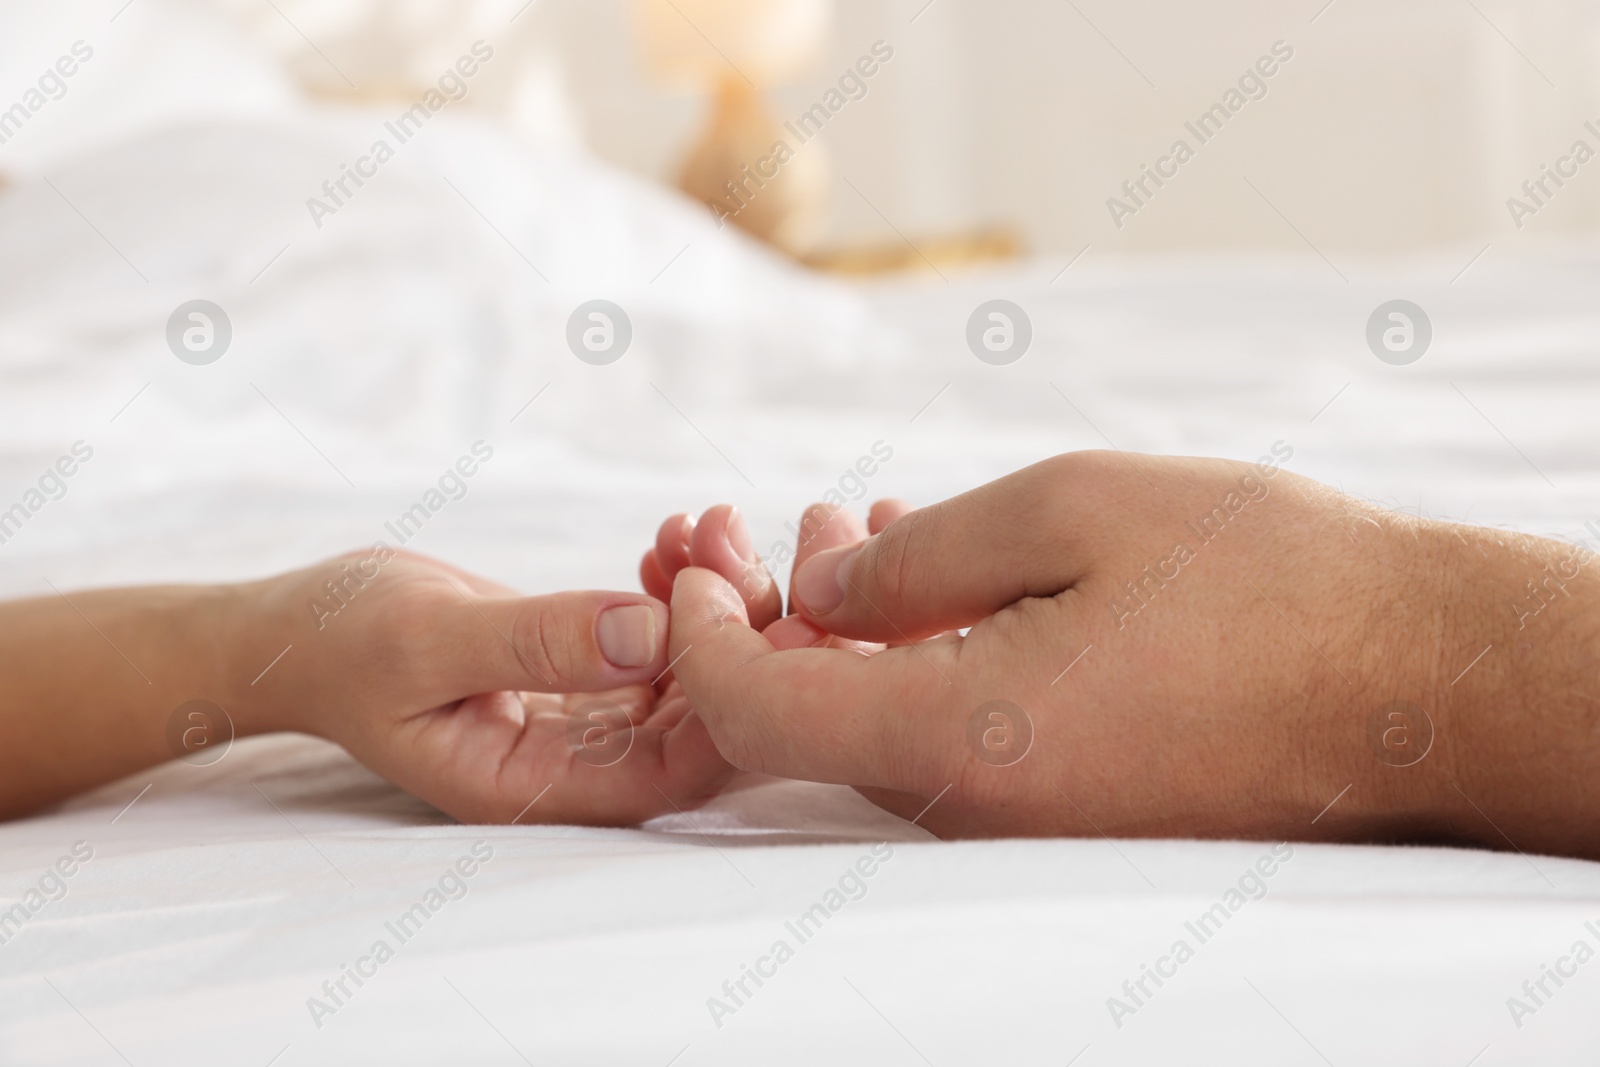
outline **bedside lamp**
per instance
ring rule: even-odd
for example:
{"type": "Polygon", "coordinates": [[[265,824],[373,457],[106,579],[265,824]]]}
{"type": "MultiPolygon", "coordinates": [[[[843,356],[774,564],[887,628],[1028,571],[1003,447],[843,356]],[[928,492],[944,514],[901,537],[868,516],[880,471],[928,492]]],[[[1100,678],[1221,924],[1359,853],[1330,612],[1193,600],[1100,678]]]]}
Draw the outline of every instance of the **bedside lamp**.
{"type": "Polygon", "coordinates": [[[796,80],[823,56],[832,15],[832,0],[635,0],[635,17],[642,54],[651,76],[665,85],[712,93],[711,115],[706,127],[690,150],[678,178],[679,189],[712,210],[722,224],[732,224],[796,257],[807,250],[821,220],[828,171],[819,144],[801,144],[769,110],[761,91],[796,80]]]}

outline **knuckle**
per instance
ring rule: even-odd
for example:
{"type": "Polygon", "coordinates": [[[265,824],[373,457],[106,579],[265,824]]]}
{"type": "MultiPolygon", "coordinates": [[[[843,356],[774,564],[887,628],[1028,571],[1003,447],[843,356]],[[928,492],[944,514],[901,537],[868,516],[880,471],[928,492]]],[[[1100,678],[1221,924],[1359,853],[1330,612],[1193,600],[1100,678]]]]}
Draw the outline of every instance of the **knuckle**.
{"type": "Polygon", "coordinates": [[[877,599],[898,603],[906,599],[917,586],[921,569],[918,560],[918,548],[926,539],[926,527],[930,517],[926,510],[908,515],[887,527],[875,540],[872,551],[868,555],[869,568],[865,577],[877,599]]]}
{"type": "Polygon", "coordinates": [[[1003,501],[1001,510],[1021,541],[1032,547],[1053,546],[1061,531],[1083,528],[1108,508],[1148,491],[1137,470],[1129,466],[1128,458],[1106,449],[1061,454],[1030,468],[1027,479],[1018,492],[1003,501]]]}
{"type": "Polygon", "coordinates": [[[1065,526],[1074,515],[1081,515],[1086,509],[1094,506],[1093,502],[1084,498],[1084,466],[1063,464],[1049,472],[1051,476],[1043,480],[1018,502],[1025,511],[1036,516],[1036,526],[1048,530],[1058,530],[1065,526]]]}
{"type": "Polygon", "coordinates": [[[1036,502],[1053,509],[1069,506],[1075,500],[1080,502],[1086,486],[1101,484],[1106,475],[1112,471],[1108,461],[1111,453],[1099,450],[1091,450],[1061,454],[1039,463],[1032,469],[1033,477],[1022,496],[1026,498],[1025,504],[1036,502]]]}
{"type": "Polygon", "coordinates": [[[515,656],[522,666],[535,677],[547,683],[556,683],[570,676],[574,655],[574,639],[570,627],[551,617],[550,613],[538,610],[529,610],[518,613],[513,620],[510,643],[515,656]]]}
{"type": "Polygon", "coordinates": [[[1151,457],[1107,449],[1093,449],[1061,454],[1037,464],[1032,470],[1038,475],[1037,490],[1049,498],[1080,502],[1091,493],[1120,495],[1126,492],[1148,488],[1146,471],[1151,468],[1151,457]]]}

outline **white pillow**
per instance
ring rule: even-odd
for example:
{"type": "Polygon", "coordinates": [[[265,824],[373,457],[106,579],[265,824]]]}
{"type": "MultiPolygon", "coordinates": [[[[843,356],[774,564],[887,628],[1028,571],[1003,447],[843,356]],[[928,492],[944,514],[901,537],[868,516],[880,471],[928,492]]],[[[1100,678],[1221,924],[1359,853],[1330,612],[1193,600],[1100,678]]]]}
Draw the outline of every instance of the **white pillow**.
{"type": "Polygon", "coordinates": [[[53,0],[0,0],[0,171],[21,175],[42,173],[79,154],[197,118],[258,117],[287,114],[299,107],[299,92],[268,56],[238,33],[224,17],[202,5],[184,0],[135,0],[123,8],[119,1],[53,0]]]}

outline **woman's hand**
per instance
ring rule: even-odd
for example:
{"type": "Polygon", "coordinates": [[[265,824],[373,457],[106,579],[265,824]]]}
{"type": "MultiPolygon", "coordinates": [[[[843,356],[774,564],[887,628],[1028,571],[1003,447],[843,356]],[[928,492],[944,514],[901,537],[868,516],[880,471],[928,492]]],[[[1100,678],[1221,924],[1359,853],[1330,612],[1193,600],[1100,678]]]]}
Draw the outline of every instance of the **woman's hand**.
{"type": "MultiPolygon", "coordinates": [[[[463,821],[625,825],[696,806],[715,795],[733,774],[681,694],[659,694],[651,684],[666,671],[667,608],[652,597],[626,593],[570,592],[526,598],[503,586],[430,559],[386,548],[348,556],[239,589],[235,645],[253,665],[291,645],[283,659],[255,683],[234,686],[231,701],[257,729],[296,729],[338,742],[373,770],[463,821]]],[[[247,682],[248,669],[241,659],[231,677],[247,682]]]]}
{"type": "Polygon", "coordinates": [[[436,561],[377,546],[289,574],[245,584],[76,591],[0,605],[0,817],[15,816],[176,756],[208,758],[190,743],[222,744],[232,737],[295,729],[336,741],[377,772],[464,821],[629,824],[697,805],[716,793],[734,774],[680,693],[660,695],[652,685],[666,670],[667,607],[649,595],[573,591],[531,598],[436,561]]]}
{"type": "Polygon", "coordinates": [[[871,539],[814,553],[795,569],[801,617],[836,636],[867,642],[914,642],[870,657],[825,647],[781,650],[742,622],[746,606],[721,577],[692,567],[678,575],[672,603],[675,673],[723,753],[740,768],[853,785],[887,808],[946,834],[1083,834],[1459,840],[1588,855],[1600,855],[1600,750],[1594,733],[1600,694],[1590,695],[1600,592],[1584,551],[1565,544],[1394,515],[1262,462],[1258,464],[1078,452],[1053,459],[888,524],[871,539]]]}

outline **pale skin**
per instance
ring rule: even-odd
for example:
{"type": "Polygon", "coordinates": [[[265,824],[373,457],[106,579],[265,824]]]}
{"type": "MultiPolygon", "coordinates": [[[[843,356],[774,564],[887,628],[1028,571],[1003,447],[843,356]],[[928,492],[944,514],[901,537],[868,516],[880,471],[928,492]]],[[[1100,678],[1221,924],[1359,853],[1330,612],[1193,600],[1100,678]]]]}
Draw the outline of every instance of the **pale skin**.
{"type": "Polygon", "coordinates": [[[1437,841],[1600,858],[1600,590],[1595,557],[1558,541],[1394,515],[1287,472],[1228,462],[1081,452],[1046,461],[927,509],[881,501],[862,524],[847,512],[810,508],[792,574],[789,616],[731,507],[667,520],[641,567],[646,594],[584,592],[529,598],[437,562],[399,555],[319,629],[306,604],[347,559],[240,586],[87,591],[0,606],[0,814],[17,815],[169,758],[165,727],[174,707],[198,697],[227,707],[241,736],[293,729],[333,739],[379,773],[464,821],[628,824],[707,801],[744,770],[846,785],[943,836],[1044,835],[1243,837],[1338,841],[1437,841]],[[570,715],[598,696],[622,706],[635,724],[626,757],[599,767],[571,744],[570,715]],[[1022,708],[1033,737],[1022,758],[1001,766],[974,715],[997,699],[1022,708]],[[631,608],[623,665],[605,658],[621,629],[600,619],[613,608],[631,608]],[[1383,718],[1393,701],[1414,704],[1433,726],[1423,757],[1421,722],[1383,718]],[[1209,537],[1188,524],[1220,512],[1209,537]]]}
{"type": "Polygon", "coordinates": [[[293,729],[339,742],[368,767],[465,822],[576,822],[627,825],[713,797],[733,774],[683,700],[664,700],[650,684],[666,667],[667,608],[651,597],[628,593],[572,592],[530,598],[436,561],[398,552],[336,615],[318,620],[310,605],[329,602],[325,584],[371,553],[358,553],[278,577],[237,585],[105,590],[0,605],[0,814],[17,815],[170,758],[167,722],[179,705],[201,698],[225,708],[240,737],[293,729]],[[611,767],[584,762],[567,743],[569,714],[598,696],[624,708],[637,725],[627,757],[611,767]],[[608,660],[600,638],[612,630],[619,661],[608,660]],[[621,607],[620,625],[600,621],[621,607]],[[290,644],[281,661],[260,673],[290,644]]]}

